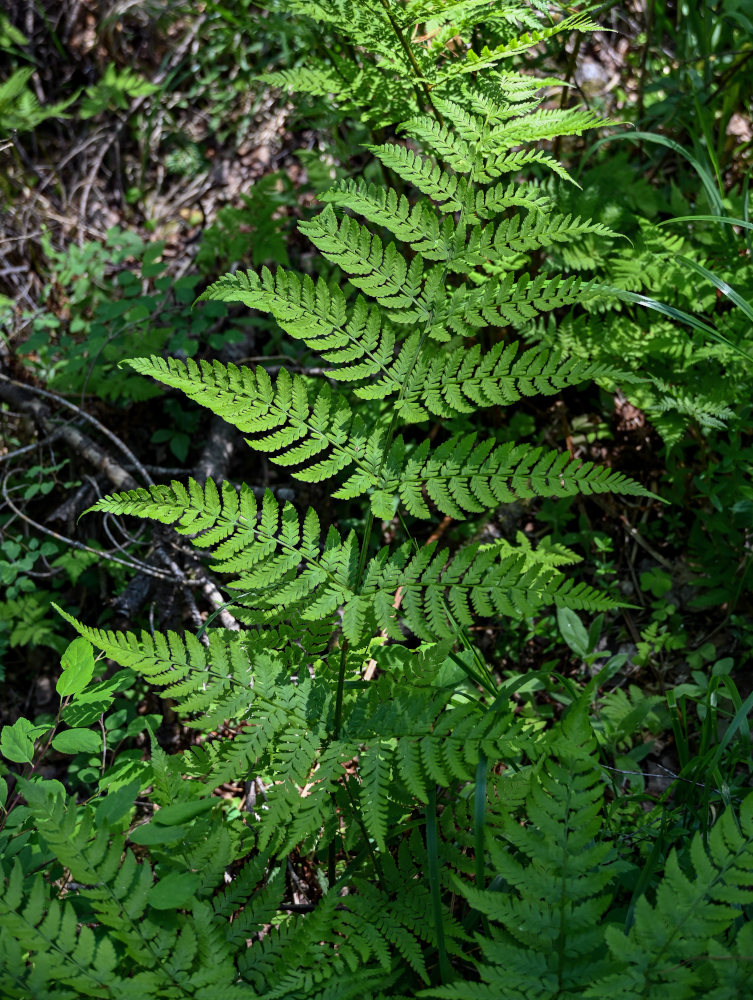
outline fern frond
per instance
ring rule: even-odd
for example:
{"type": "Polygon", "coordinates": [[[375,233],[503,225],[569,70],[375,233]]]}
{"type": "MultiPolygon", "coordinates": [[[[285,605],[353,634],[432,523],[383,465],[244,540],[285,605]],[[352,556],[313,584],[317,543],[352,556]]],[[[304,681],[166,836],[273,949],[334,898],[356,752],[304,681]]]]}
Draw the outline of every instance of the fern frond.
{"type": "Polygon", "coordinates": [[[3,928],[0,950],[0,982],[8,986],[7,977],[12,973],[17,991],[8,989],[7,997],[19,997],[35,995],[51,996],[63,984],[76,990],[76,994],[103,997],[126,985],[115,970],[118,963],[115,948],[111,940],[83,926],[70,899],[59,900],[51,896],[49,888],[41,874],[25,880],[22,866],[17,857],[0,866],[0,924],[3,928]]]}
{"type": "MultiPolygon", "coordinates": [[[[663,878],[658,887],[654,905],[643,895],[636,904],[634,924],[627,934],[619,926],[607,926],[605,936],[618,971],[593,984],[584,995],[591,998],[607,995],[623,998],[659,994],[679,981],[685,989],[684,996],[696,995],[702,983],[698,958],[708,954],[714,937],[720,936],[740,918],[742,908],[753,903],[753,794],[743,800],[737,820],[734,810],[728,807],[710,831],[706,847],[700,833],[696,833],[690,843],[685,868],[675,850],[669,856],[663,878]]],[[[711,961],[704,971],[713,971],[716,962],[711,961]]]]}
{"type": "Polygon", "coordinates": [[[250,604],[252,592],[258,608],[272,608],[295,604],[307,597],[305,618],[316,621],[325,618],[351,595],[354,581],[355,535],[351,534],[344,542],[334,528],[329,529],[324,548],[320,550],[321,533],[317,514],[310,508],[302,524],[292,504],[286,502],[282,509],[270,491],[265,494],[258,524],[256,499],[245,484],[238,495],[230,484],[223,482],[221,499],[210,479],[203,489],[192,480],[188,491],[174,480],[172,487],[158,486],[117,494],[101,499],[92,509],[121,515],[127,514],[149,518],[175,526],[179,533],[191,535],[192,544],[199,548],[215,546],[213,567],[221,572],[237,574],[232,584],[233,589],[247,591],[242,600],[250,604]],[[303,572],[295,573],[300,563],[303,572]]]}
{"type": "Polygon", "coordinates": [[[608,237],[616,235],[602,224],[585,221],[578,217],[539,213],[530,213],[523,217],[516,215],[494,226],[476,226],[471,230],[467,243],[450,260],[449,267],[455,271],[469,272],[474,268],[515,266],[519,264],[519,255],[559,243],[566,243],[578,237],[589,235],[608,237]]]}
{"type": "Polygon", "coordinates": [[[298,14],[317,22],[332,26],[340,35],[350,39],[355,45],[363,45],[367,51],[394,56],[394,36],[383,9],[367,3],[358,2],[354,3],[347,0],[319,0],[315,4],[307,0],[283,0],[282,7],[293,13],[298,14]]]}
{"type": "Polygon", "coordinates": [[[514,118],[500,125],[490,132],[485,144],[485,152],[488,156],[506,154],[509,149],[521,143],[530,143],[553,139],[562,135],[580,135],[584,131],[594,128],[616,124],[616,122],[600,117],[591,110],[574,107],[572,108],[553,108],[539,109],[533,113],[514,118]]]}
{"type": "MultiPolygon", "coordinates": [[[[421,421],[431,414],[447,417],[495,405],[508,405],[526,396],[551,395],[570,385],[597,378],[626,378],[607,365],[574,358],[564,358],[556,352],[531,348],[518,356],[519,342],[508,344],[499,343],[484,354],[480,346],[448,348],[429,346],[413,361],[417,346],[416,338],[408,338],[388,375],[354,391],[362,399],[372,399],[398,395],[397,410],[404,421],[421,421]]],[[[496,309],[508,308],[500,304],[496,309]]]]}
{"type": "MultiPolygon", "coordinates": [[[[312,405],[310,401],[305,380],[282,369],[275,383],[261,366],[253,372],[248,368],[204,362],[198,365],[190,359],[184,362],[153,357],[129,360],[128,364],[136,370],[184,392],[189,398],[212,411],[244,432],[259,435],[246,440],[250,447],[268,453],[271,461],[285,466],[305,464],[305,468],[292,473],[298,480],[317,482],[335,475],[352,464],[361,465],[367,439],[366,428],[360,416],[354,415],[342,396],[333,396],[328,384],[323,385],[312,405]]],[[[227,504],[230,497],[223,494],[223,502],[227,504]]]]}
{"type": "MultiPolygon", "coordinates": [[[[468,545],[452,558],[433,542],[412,555],[408,543],[391,555],[386,548],[368,564],[363,586],[353,603],[360,605],[366,624],[374,614],[377,626],[394,638],[401,639],[393,597],[399,587],[402,598],[399,616],[414,634],[427,641],[457,637],[459,628],[470,628],[475,617],[491,617],[497,615],[520,617],[530,616],[543,606],[552,604],[575,609],[604,610],[615,605],[611,599],[584,584],[577,584],[550,567],[530,565],[526,570],[522,556],[500,556],[496,550],[485,550],[478,544],[468,545]]],[[[355,626],[349,641],[357,642],[363,637],[365,626],[355,626]]]]}
{"type": "Polygon", "coordinates": [[[499,70],[487,77],[477,77],[471,82],[463,82],[461,89],[463,99],[472,112],[483,119],[489,127],[506,121],[520,113],[524,113],[530,108],[538,108],[542,101],[541,91],[546,88],[565,86],[564,81],[554,78],[543,78],[513,71],[499,70]]]}
{"type": "Polygon", "coordinates": [[[490,157],[484,164],[483,174],[479,175],[479,180],[489,183],[507,174],[519,172],[523,167],[533,164],[538,164],[546,167],[559,177],[570,183],[576,183],[566,169],[559,161],[543,150],[520,149],[490,157]]]}
{"type": "Polygon", "coordinates": [[[340,181],[335,187],[320,195],[320,200],[351,209],[370,221],[388,229],[401,241],[428,260],[435,261],[446,260],[452,252],[454,229],[453,221],[448,218],[440,228],[435,210],[424,201],[412,205],[404,195],[398,196],[394,189],[385,189],[359,181],[340,181]]]}
{"type": "Polygon", "coordinates": [[[455,24],[459,17],[470,12],[476,11],[479,17],[484,16],[488,13],[489,7],[488,0],[408,0],[400,14],[401,24],[408,28],[421,22],[438,18],[451,20],[455,24]]]}
{"type": "Polygon", "coordinates": [[[491,49],[486,46],[477,54],[472,49],[467,52],[465,60],[448,63],[437,76],[440,81],[445,81],[462,74],[473,73],[495,66],[500,61],[523,52],[563,31],[593,31],[600,30],[600,26],[589,17],[587,13],[577,13],[564,18],[555,25],[545,27],[525,33],[509,42],[491,49]]]}
{"type": "Polygon", "coordinates": [[[460,177],[447,173],[440,167],[407,147],[394,144],[366,147],[388,168],[392,170],[404,181],[412,185],[428,197],[442,206],[443,211],[452,212],[461,210],[465,188],[460,177]]]}
{"type": "Polygon", "coordinates": [[[648,491],[619,472],[570,459],[568,454],[509,443],[497,447],[492,439],[478,443],[476,434],[453,437],[432,452],[427,441],[423,442],[407,460],[404,471],[397,481],[384,480],[380,487],[385,491],[398,493],[408,512],[417,517],[430,517],[430,512],[426,499],[430,499],[441,513],[457,518],[495,508],[500,504],[533,497],[585,495],[612,492],[635,496],[649,496],[648,491]]]}
{"type": "Polygon", "coordinates": [[[616,237],[615,233],[605,225],[582,219],[578,216],[551,214],[546,220],[540,213],[535,215],[530,214],[521,222],[518,215],[499,224],[494,233],[493,247],[499,253],[506,251],[526,252],[560,242],[566,242],[590,234],[607,237],[616,237]]]}
{"type": "Polygon", "coordinates": [[[56,609],[77,631],[115,662],[134,670],[150,683],[162,688],[162,697],[173,699],[192,727],[209,732],[228,722],[245,720],[257,694],[270,687],[276,678],[287,677],[299,666],[295,651],[266,653],[272,645],[273,636],[240,637],[236,634],[210,630],[207,648],[190,633],[179,636],[173,632],[151,634],[145,631],[137,634],[95,628],[85,625],[66,612],[56,609]]]}
{"type": "Polygon", "coordinates": [[[283,330],[296,339],[303,340],[307,347],[320,353],[324,361],[335,366],[326,373],[330,378],[348,381],[358,381],[381,373],[385,374],[393,359],[395,333],[389,322],[376,305],[369,305],[361,295],[350,306],[341,290],[319,278],[315,282],[308,276],[301,276],[280,267],[274,274],[264,267],[259,277],[254,272],[227,274],[210,286],[199,299],[241,302],[252,308],[270,312],[283,330]]]}
{"type": "Polygon", "coordinates": [[[345,80],[334,71],[322,65],[312,68],[299,67],[292,69],[286,69],[260,75],[259,80],[271,87],[277,87],[281,89],[288,89],[294,92],[325,97],[332,96],[336,98],[347,95],[350,89],[349,81],[345,80]]]}
{"type": "Polygon", "coordinates": [[[499,283],[489,282],[469,304],[469,324],[485,322],[494,325],[505,326],[509,324],[517,327],[540,313],[578,302],[585,303],[596,299],[602,294],[600,289],[577,276],[547,275],[542,274],[532,279],[527,273],[516,280],[512,274],[505,276],[499,283]]]}
{"type": "Polygon", "coordinates": [[[380,850],[386,850],[387,811],[392,775],[392,759],[395,749],[395,740],[380,739],[371,744],[360,756],[360,774],[362,783],[361,798],[364,819],[368,828],[372,833],[380,850]]]}
{"type": "Polygon", "coordinates": [[[550,199],[545,193],[531,184],[523,186],[511,180],[507,185],[499,183],[485,190],[476,191],[474,200],[470,198],[466,210],[469,214],[482,219],[492,219],[502,212],[509,208],[523,208],[533,211],[547,211],[551,206],[550,199]]]}
{"type": "Polygon", "coordinates": [[[474,133],[472,126],[472,118],[468,115],[468,127],[464,130],[470,141],[455,129],[446,124],[440,124],[436,118],[424,115],[409,120],[401,125],[401,130],[428,146],[441,162],[445,163],[459,174],[468,174],[472,172],[477,160],[476,152],[472,145],[474,133]]]}
{"type": "Polygon", "coordinates": [[[416,316],[410,310],[416,303],[421,286],[423,268],[419,255],[409,264],[392,242],[385,247],[379,237],[350,217],[344,216],[339,222],[332,208],[328,207],[311,221],[299,223],[299,228],[324,256],[336,264],[349,276],[351,283],[377,301],[384,308],[400,311],[404,322],[416,316]]]}
{"type": "Polygon", "coordinates": [[[493,869],[505,887],[504,891],[482,891],[458,880],[456,886],[474,908],[495,923],[490,937],[478,937],[484,959],[479,968],[482,985],[455,984],[432,990],[428,995],[456,1000],[470,996],[481,998],[501,997],[519,1000],[532,996],[580,995],[610,964],[604,957],[602,919],[610,903],[615,857],[611,845],[599,842],[604,787],[594,755],[594,741],[581,720],[571,719],[559,741],[558,760],[551,757],[540,764],[526,802],[526,825],[508,813],[499,838],[488,842],[493,869]]]}

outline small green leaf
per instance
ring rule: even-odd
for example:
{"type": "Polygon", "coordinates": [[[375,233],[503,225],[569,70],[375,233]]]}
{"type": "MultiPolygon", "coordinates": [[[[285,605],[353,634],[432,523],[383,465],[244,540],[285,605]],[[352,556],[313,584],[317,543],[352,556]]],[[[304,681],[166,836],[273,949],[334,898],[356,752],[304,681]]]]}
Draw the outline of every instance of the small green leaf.
{"type": "Polygon", "coordinates": [[[2,549],[11,562],[15,561],[21,552],[21,546],[16,542],[10,539],[2,543],[2,549]]]}
{"type": "Polygon", "coordinates": [[[142,789],[150,783],[153,773],[151,765],[148,761],[142,760],[143,751],[138,749],[119,751],[114,762],[98,780],[100,790],[107,788],[114,790],[132,782],[138,781],[142,789]]]}
{"type": "Polygon", "coordinates": [[[134,781],[115,790],[110,790],[106,797],[99,798],[96,805],[96,822],[99,827],[106,826],[110,827],[115,826],[128,815],[133,807],[140,790],[140,782],[134,781]]]}
{"type": "Polygon", "coordinates": [[[571,609],[561,606],[557,611],[557,620],[562,637],[572,651],[582,658],[587,657],[589,650],[589,635],[578,615],[571,609]]]}
{"type": "Polygon", "coordinates": [[[52,746],[61,753],[74,754],[81,752],[95,753],[100,751],[102,747],[102,738],[100,734],[88,729],[68,729],[56,735],[52,742],[52,746]]]}
{"type": "Polygon", "coordinates": [[[185,461],[190,447],[191,439],[186,433],[176,433],[171,437],[170,444],[170,448],[172,452],[181,463],[185,461]]]}
{"type": "Polygon", "coordinates": [[[384,491],[379,490],[374,492],[371,497],[371,509],[374,516],[384,520],[392,520],[396,512],[399,500],[397,496],[384,491]]]}
{"type": "Polygon", "coordinates": [[[50,727],[35,726],[29,719],[21,717],[12,725],[5,725],[0,733],[0,751],[6,759],[16,763],[24,764],[31,763],[33,759],[35,738],[50,727]]]}
{"type": "Polygon", "coordinates": [[[154,815],[154,821],[161,825],[172,825],[184,823],[207,811],[217,805],[219,800],[213,797],[187,802],[179,802],[161,809],[154,815]]]}
{"type": "Polygon", "coordinates": [[[62,697],[79,694],[84,690],[93,676],[95,663],[92,645],[85,639],[80,637],[72,641],[63,654],[61,660],[63,672],[57,682],[56,687],[57,692],[62,697]]]}
{"type": "Polygon", "coordinates": [[[201,882],[200,876],[190,873],[173,872],[161,879],[150,891],[148,897],[149,902],[153,908],[161,910],[170,910],[182,908],[190,902],[201,882]]]}
{"type": "Polygon", "coordinates": [[[183,840],[190,828],[186,826],[161,826],[152,821],[138,826],[129,834],[129,838],[132,842],[141,846],[153,846],[173,843],[183,840]]]}
{"type": "Polygon", "coordinates": [[[93,724],[106,712],[111,708],[117,692],[126,686],[132,677],[131,672],[126,669],[120,671],[110,679],[91,684],[70,703],[66,707],[62,714],[63,721],[73,728],[85,728],[93,724]]]}

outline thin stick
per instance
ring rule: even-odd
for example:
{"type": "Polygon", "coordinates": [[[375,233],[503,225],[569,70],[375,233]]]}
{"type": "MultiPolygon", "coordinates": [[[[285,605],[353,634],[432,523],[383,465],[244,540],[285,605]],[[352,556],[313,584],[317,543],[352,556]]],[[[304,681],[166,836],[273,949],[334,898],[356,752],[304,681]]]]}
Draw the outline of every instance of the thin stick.
{"type": "Polygon", "coordinates": [[[11,499],[7,487],[9,474],[4,477],[1,489],[4,500],[13,513],[32,527],[42,533],[52,537],[70,547],[96,555],[100,558],[125,566],[130,569],[143,572],[163,580],[172,581],[174,577],[148,567],[144,564],[140,565],[133,562],[129,562],[109,554],[105,551],[94,548],[62,535],[55,531],[44,526],[32,519],[17,507],[11,499]]]}
{"type": "Polygon", "coordinates": [[[24,384],[0,373],[0,380],[23,391],[27,391],[51,400],[62,406],[66,407],[94,426],[110,440],[129,460],[147,484],[154,485],[154,481],[135,455],[121,439],[89,413],[57,394],[37,387],[24,384]]]}

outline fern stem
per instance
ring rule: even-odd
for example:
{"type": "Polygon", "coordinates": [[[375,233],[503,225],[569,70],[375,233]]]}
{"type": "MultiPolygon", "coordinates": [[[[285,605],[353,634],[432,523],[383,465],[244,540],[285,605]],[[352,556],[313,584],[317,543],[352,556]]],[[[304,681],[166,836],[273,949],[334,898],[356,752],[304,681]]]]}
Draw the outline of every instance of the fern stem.
{"type": "Polygon", "coordinates": [[[409,62],[414,74],[420,103],[420,92],[422,91],[428,105],[437,119],[440,125],[444,125],[444,120],[441,114],[434,105],[429,87],[423,76],[412,49],[401,28],[394,18],[390,7],[389,0],[380,0],[381,4],[385,11],[394,32],[409,62]]]}
{"type": "MultiPolygon", "coordinates": [[[[357,586],[360,586],[364,571],[367,557],[371,534],[373,528],[374,516],[370,509],[368,514],[361,546],[357,577],[357,586]]],[[[383,453],[383,461],[386,456],[387,450],[391,441],[391,437],[394,430],[391,424],[390,432],[388,430],[387,445],[383,453]]]]}
{"type": "Polygon", "coordinates": [[[335,711],[332,734],[332,740],[339,740],[342,719],[344,688],[348,646],[347,640],[343,638],[340,660],[336,693],[335,711]]]}
{"type": "MultiPolygon", "coordinates": [[[[343,637],[338,674],[334,718],[331,738],[335,741],[339,739],[342,720],[345,676],[346,670],[348,645],[347,640],[343,637]]],[[[328,880],[330,888],[334,883],[336,878],[336,845],[334,837],[329,846],[328,855],[328,880]]],[[[337,811],[334,792],[332,798],[333,810],[337,811]]]]}
{"type": "Polygon", "coordinates": [[[428,869],[439,960],[440,980],[442,984],[449,982],[451,975],[451,970],[446,948],[444,935],[443,912],[439,869],[436,787],[434,783],[430,781],[428,791],[428,803],[426,807],[426,842],[428,869]]]}
{"type": "MultiPolygon", "coordinates": [[[[456,632],[463,648],[471,653],[475,662],[478,673],[474,673],[453,650],[448,654],[464,671],[474,683],[483,688],[494,697],[497,693],[497,688],[486,664],[481,658],[478,652],[464,628],[456,622],[444,599],[442,597],[442,608],[456,632]]],[[[417,542],[408,529],[401,511],[398,509],[397,516],[406,535],[412,544],[416,553],[420,551],[417,542]]]]}
{"type": "MultiPolygon", "coordinates": [[[[568,84],[574,74],[583,36],[579,34],[575,38],[572,51],[569,58],[563,83],[564,84],[560,98],[560,109],[566,108],[568,97],[568,84]]],[[[552,153],[555,159],[559,159],[560,154],[562,135],[557,135],[553,144],[552,153]]]]}
{"type": "MultiPolygon", "coordinates": [[[[334,719],[331,738],[335,741],[339,739],[342,722],[345,678],[347,663],[348,641],[343,637],[337,682],[334,719]]],[[[357,586],[359,586],[364,572],[374,518],[373,514],[370,510],[367,520],[360,552],[357,580],[357,586]]],[[[328,863],[328,877],[330,885],[334,884],[336,872],[336,850],[334,839],[329,846],[328,863]]]]}

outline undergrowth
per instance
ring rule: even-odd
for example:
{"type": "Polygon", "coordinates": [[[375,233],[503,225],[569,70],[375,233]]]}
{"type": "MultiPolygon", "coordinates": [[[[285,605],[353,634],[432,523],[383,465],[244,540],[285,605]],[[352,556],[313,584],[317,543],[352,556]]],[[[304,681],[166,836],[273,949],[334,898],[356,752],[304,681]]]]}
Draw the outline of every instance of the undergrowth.
{"type": "MultiPolygon", "coordinates": [[[[225,594],[202,614],[189,602],[191,628],[114,629],[106,615],[56,607],[75,640],[45,639],[61,655],[54,712],[3,726],[0,751],[9,765],[0,781],[0,994],[4,997],[520,998],[745,996],[751,944],[753,797],[750,792],[750,706],[713,641],[687,651],[670,560],[632,569],[637,583],[615,579],[610,538],[589,526],[586,503],[607,505],[655,553],[622,512],[649,512],[691,485],[678,476],[689,425],[708,449],[696,471],[721,519],[732,562],[711,566],[690,542],[706,603],[726,601],[730,620],[747,592],[747,466],[723,472],[736,440],[747,445],[749,412],[735,398],[749,378],[749,262],[728,236],[747,229],[747,195],[730,194],[698,164],[708,204],[701,212],[679,189],[668,208],[672,227],[634,213],[642,190],[621,153],[577,171],[559,152],[599,128],[615,138],[615,121],[560,99],[556,78],[536,76],[529,67],[553,39],[579,40],[598,30],[593,12],[551,16],[543,4],[372,0],[287,0],[272,7],[315,42],[307,62],[265,74],[265,83],[304,92],[324,118],[362,141],[352,160],[311,176],[317,202],[300,212],[280,177],[220,216],[196,258],[207,273],[224,252],[254,264],[213,280],[188,312],[199,278],[164,275],[163,246],[113,231],[105,244],[48,253],[78,322],[57,324],[33,312],[25,366],[61,394],[92,394],[109,403],[164,398],[165,424],[151,438],[185,462],[203,409],[239,431],[259,468],[276,468],[266,488],[227,475],[154,479],[134,455],[121,487],[90,503],[84,522],[125,523],[120,563],[136,570],[137,520],[152,523],[151,548],[186,587],[221,576],[225,594]],[[585,400],[587,386],[650,417],[672,482],[573,456],[577,427],[566,427],[567,451],[530,437],[531,414],[564,396],[585,400]],[[255,364],[213,357],[235,339],[237,303],[273,341],[255,364]],[[680,766],[664,795],[646,794],[644,764],[656,738],[671,731],[680,766]],[[619,615],[629,622],[644,594],[652,601],[632,649],[608,650],[619,615]],[[506,512],[522,512],[554,527],[552,535],[500,530],[506,512]],[[684,685],[666,683],[664,660],[682,648],[692,671],[684,685]],[[555,656],[526,669],[525,649],[554,642],[555,656]],[[167,716],[185,735],[178,749],[164,738],[167,716]],[[60,758],[71,763],[61,782],[45,768],[60,758]],[[106,270],[117,274],[118,296],[107,295],[106,270]],[[655,683],[629,683],[644,670],[655,683]]],[[[5,539],[1,568],[11,601],[31,600],[38,544],[5,539]]],[[[98,549],[88,544],[63,566],[70,577],[90,570],[98,549]]],[[[8,90],[32,128],[41,122],[17,80],[8,90]]],[[[41,466],[23,484],[29,504],[48,488],[41,466]]],[[[19,603],[11,643],[31,644],[28,618],[19,603]]],[[[88,100],[118,100],[102,86],[88,100]]]]}

